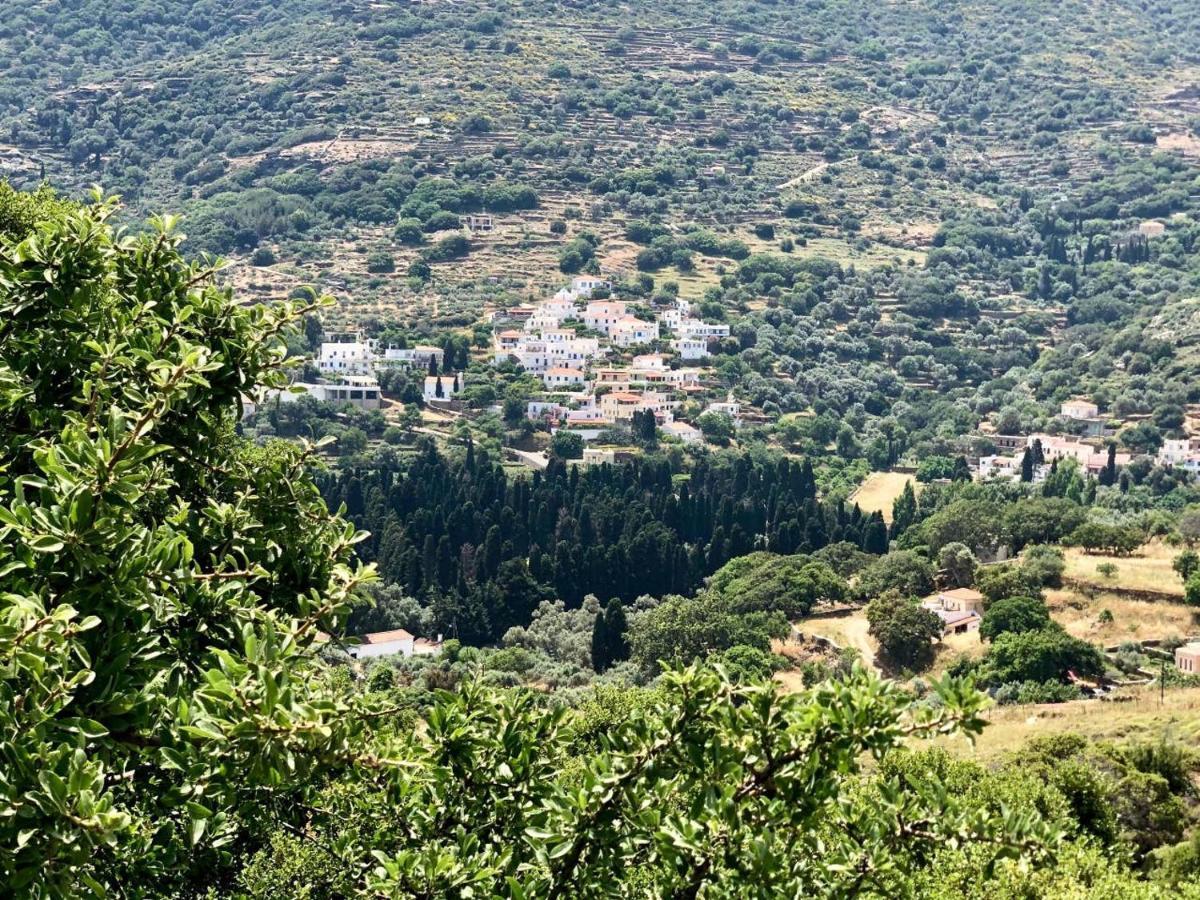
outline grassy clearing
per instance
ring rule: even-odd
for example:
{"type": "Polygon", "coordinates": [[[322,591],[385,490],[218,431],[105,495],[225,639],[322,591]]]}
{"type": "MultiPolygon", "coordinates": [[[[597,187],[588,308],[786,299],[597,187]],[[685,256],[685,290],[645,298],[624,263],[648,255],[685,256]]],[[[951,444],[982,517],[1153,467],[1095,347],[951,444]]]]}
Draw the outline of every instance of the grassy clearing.
{"type": "Polygon", "coordinates": [[[1200,738],[1200,688],[1167,690],[1161,706],[1157,687],[1152,685],[1122,690],[1115,701],[1079,701],[1061,704],[994,707],[984,713],[989,725],[973,747],[961,738],[939,738],[936,743],[960,753],[988,760],[1017,749],[1032,738],[1066,732],[1078,733],[1093,740],[1157,740],[1165,736],[1194,746],[1200,738]]]}
{"type": "Polygon", "coordinates": [[[850,501],[858,504],[864,512],[881,511],[885,520],[890,523],[892,515],[892,508],[894,500],[901,495],[907,482],[912,481],[918,494],[921,486],[911,474],[892,472],[875,472],[870,474],[851,496],[850,501]]]}
{"type": "Polygon", "coordinates": [[[876,660],[877,643],[868,633],[869,626],[864,609],[859,609],[846,616],[812,618],[793,623],[798,630],[807,635],[813,635],[830,641],[842,648],[852,648],[859,653],[865,665],[879,670],[876,660]]]}
{"type": "Polygon", "coordinates": [[[1116,557],[1087,553],[1074,547],[1065,551],[1065,576],[1100,588],[1153,591],[1183,596],[1183,583],[1172,567],[1172,563],[1179,551],[1161,542],[1151,542],[1141,547],[1130,557],[1116,557]],[[1115,565],[1117,570],[1112,578],[1103,577],[1096,569],[1103,564],[1115,565]]]}
{"type": "Polygon", "coordinates": [[[796,248],[795,255],[806,257],[822,257],[836,261],[843,265],[853,264],[858,268],[873,268],[898,261],[902,264],[924,265],[926,254],[922,251],[890,246],[873,241],[866,249],[860,250],[844,239],[829,237],[822,237],[809,240],[806,246],[796,248]]]}
{"type": "Polygon", "coordinates": [[[1126,641],[1142,641],[1177,636],[1187,636],[1200,631],[1197,610],[1180,603],[1137,600],[1102,592],[1089,596],[1068,589],[1047,592],[1047,601],[1052,617],[1073,635],[1090,642],[1108,646],[1126,641]],[[1101,621],[1101,616],[1106,611],[1112,614],[1112,622],[1101,621]]]}

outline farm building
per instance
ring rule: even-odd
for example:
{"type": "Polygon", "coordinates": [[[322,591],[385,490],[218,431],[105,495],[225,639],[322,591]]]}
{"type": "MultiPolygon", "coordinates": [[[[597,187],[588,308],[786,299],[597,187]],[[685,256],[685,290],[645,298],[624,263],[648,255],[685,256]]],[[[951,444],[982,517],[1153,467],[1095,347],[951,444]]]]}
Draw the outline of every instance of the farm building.
{"type": "Polygon", "coordinates": [[[1062,403],[1060,413],[1063,417],[1079,420],[1095,419],[1099,414],[1098,405],[1084,398],[1074,398],[1062,403]]]}
{"type": "Polygon", "coordinates": [[[389,631],[364,634],[357,638],[358,643],[350,645],[347,649],[348,654],[355,659],[363,659],[397,655],[402,655],[408,657],[416,655],[432,655],[440,652],[442,641],[440,634],[436,640],[417,638],[403,628],[389,631]]]}
{"type": "Polygon", "coordinates": [[[1175,663],[1178,670],[1187,674],[1200,674],[1200,641],[1194,641],[1175,649],[1175,663]]]}
{"type": "Polygon", "coordinates": [[[447,375],[445,376],[427,376],[424,380],[423,400],[427,403],[432,402],[442,402],[449,401],[461,388],[460,378],[456,375],[447,375]]]}
{"type": "Polygon", "coordinates": [[[978,629],[982,619],[984,599],[981,593],[971,588],[959,588],[940,592],[924,599],[922,605],[936,614],[942,622],[944,636],[952,634],[961,634],[978,629]]]}

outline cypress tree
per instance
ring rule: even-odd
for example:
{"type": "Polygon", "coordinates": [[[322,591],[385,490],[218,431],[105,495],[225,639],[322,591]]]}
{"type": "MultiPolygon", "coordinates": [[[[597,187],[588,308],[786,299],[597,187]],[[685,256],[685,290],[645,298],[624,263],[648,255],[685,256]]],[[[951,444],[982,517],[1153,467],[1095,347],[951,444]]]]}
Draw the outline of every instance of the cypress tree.
{"type": "Polygon", "coordinates": [[[594,621],[591,639],[591,656],[593,669],[598,673],[606,671],[611,663],[609,656],[608,637],[604,612],[602,609],[597,614],[594,621]]]}
{"type": "Polygon", "coordinates": [[[880,513],[875,513],[869,521],[863,535],[863,548],[866,552],[881,555],[886,553],[888,548],[887,530],[880,513]]]}
{"type": "Polygon", "coordinates": [[[891,534],[893,538],[901,535],[916,522],[918,514],[918,506],[912,480],[907,480],[901,494],[893,503],[893,516],[891,534]]]}

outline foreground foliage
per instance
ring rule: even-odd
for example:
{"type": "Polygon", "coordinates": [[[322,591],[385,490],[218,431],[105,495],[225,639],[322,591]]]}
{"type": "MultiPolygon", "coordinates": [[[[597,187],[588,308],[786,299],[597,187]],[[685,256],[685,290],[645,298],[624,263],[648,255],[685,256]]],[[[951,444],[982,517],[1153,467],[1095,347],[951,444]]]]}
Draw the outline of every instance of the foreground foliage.
{"type": "Polygon", "coordinates": [[[307,454],[282,444],[257,449],[233,438],[239,396],[261,380],[272,380],[282,358],[278,333],[299,315],[295,307],[241,307],[213,283],[211,269],[183,261],[168,219],[137,239],[114,231],[106,222],[115,207],[105,201],[40,221],[35,232],[0,247],[0,760],[0,879],[12,890],[56,895],[141,879],[161,884],[221,860],[299,779],[356,757],[355,725],[334,698],[307,685],[309,649],[320,627],[330,627],[368,573],[347,566],[355,531],[329,513],[303,472],[307,454]]]}

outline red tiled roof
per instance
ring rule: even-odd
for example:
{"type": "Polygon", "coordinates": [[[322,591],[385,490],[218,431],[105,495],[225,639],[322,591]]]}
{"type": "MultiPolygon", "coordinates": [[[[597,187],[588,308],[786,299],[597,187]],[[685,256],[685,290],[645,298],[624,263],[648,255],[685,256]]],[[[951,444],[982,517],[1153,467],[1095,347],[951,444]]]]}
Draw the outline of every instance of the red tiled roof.
{"type": "Polygon", "coordinates": [[[378,644],[399,641],[412,640],[414,635],[403,629],[393,630],[375,633],[370,633],[359,636],[359,641],[364,644],[378,644]]]}

